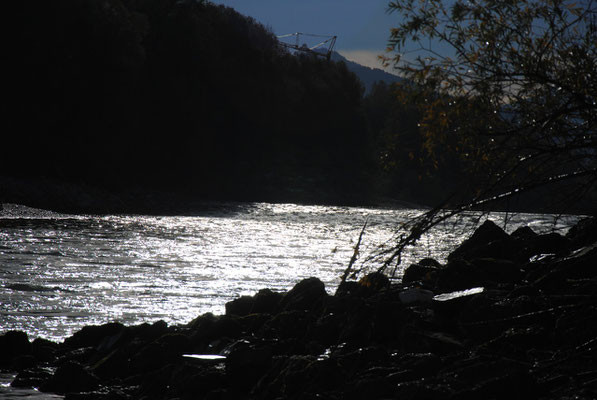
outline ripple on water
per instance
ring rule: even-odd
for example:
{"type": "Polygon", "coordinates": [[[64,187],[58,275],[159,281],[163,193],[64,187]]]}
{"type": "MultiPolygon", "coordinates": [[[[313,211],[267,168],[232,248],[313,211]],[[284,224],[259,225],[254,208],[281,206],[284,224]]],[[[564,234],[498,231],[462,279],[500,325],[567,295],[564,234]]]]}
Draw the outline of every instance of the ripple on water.
{"type": "MultiPolygon", "coordinates": [[[[60,340],[87,324],[99,324],[114,320],[129,324],[164,320],[169,323],[185,323],[205,312],[224,313],[224,303],[239,295],[252,294],[265,287],[280,291],[287,290],[304,277],[318,276],[332,293],[353,253],[353,249],[364,222],[369,220],[360,250],[363,260],[381,244],[392,238],[396,226],[420,211],[257,203],[249,204],[218,204],[206,205],[206,211],[196,216],[172,217],[135,216],[78,217],[19,208],[12,216],[6,206],[0,219],[0,324],[3,330],[16,329],[27,331],[32,336],[60,340]]],[[[419,246],[405,253],[403,266],[425,257],[433,257],[441,261],[465,236],[474,218],[464,219],[460,225],[446,224],[422,239],[419,246]]],[[[547,227],[551,223],[548,217],[523,215],[512,219],[512,229],[532,221],[537,227],[547,227]]],[[[491,216],[498,222],[505,216],[491,216]]]]}

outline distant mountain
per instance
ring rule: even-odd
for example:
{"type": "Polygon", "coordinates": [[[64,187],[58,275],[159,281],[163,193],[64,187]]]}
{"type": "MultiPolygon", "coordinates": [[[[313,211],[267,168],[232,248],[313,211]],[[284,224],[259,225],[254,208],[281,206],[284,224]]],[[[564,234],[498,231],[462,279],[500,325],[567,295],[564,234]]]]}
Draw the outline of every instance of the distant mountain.
{"type": "Polygon", "coordinates": [[[372,87],[374,82],[382,81],[389,84],[403,80],[403,78],[397,76],[386,72],[381,69],[367,67],[347,59],[337,52],[332,52],[331,59],[335,61],[343,61],[349,70],[355,74],[362,82],[365,88],[365,94],[369,93],[372,87]]]}

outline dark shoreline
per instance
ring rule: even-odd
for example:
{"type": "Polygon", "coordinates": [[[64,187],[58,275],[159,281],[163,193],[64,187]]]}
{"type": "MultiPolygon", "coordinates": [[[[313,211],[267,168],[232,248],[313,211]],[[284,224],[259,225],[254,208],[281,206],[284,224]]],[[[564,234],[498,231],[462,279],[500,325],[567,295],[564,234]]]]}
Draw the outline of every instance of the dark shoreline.
{"type": "Polygon", "coordinates": [[[480,399],[595,399],[597,390],[597,222],[591,218],[581,222],[564,237],[558,234],[538,235],[524,227],[509,235],[488,221],[451,255],[445,266],[427,258],[407,269],[401,284],[391,284],[388,279],[373,272],[357,282],[344,282],[333,296],[326,293],[323,283],[314,277],[302,281],[285,294],[263,289],[253,296],[244,296],[226,304],[226,315],[203,314],[187,325],[169,326],[163,322],[128,327],[118,323],[86,327],[59,344],[39,338],[30,343],[25,332],[8,332],[0,337],[0,370],[19,372],[12,385],[16,387],[35,387],[47,392],[66,394],[66,399],[480,399]],[[433,296],[482,286],[483,290],[446,299],[433,296]],[[223,357],[187,357],[191,354],[223,357]]]}
{"type": "MultiPolygon", "coordinates": [[[[116,191],[94,186],[49,179],[20,179],[0,176],[0,204],[5,203],[19,204],[35,208],[68,214],[91,215],[115,215],[190,216],[199,215],[206,210],[206,204],[224,203],[229,204],[243,204],[263,202],[271,203],[347,207],[370,207],[386,209],[430,209],[432,204],[415,203],[411,201],[384,196],[374,196],[355,192],[351,197],[345,193],[300,191],[285,188],[269,193],[246,195],[235,193],[210,197],[163,190],[152,192],[139,188],[126,191],[116,191]]],[[[593,209],[586,206],[578,209],[548,208],[533,205],[519,206],[497,204],[488,209],[476,209],[472,211],[487,212],[535,213],[587,216],[589,212],[595,213],[593,209]]]]}

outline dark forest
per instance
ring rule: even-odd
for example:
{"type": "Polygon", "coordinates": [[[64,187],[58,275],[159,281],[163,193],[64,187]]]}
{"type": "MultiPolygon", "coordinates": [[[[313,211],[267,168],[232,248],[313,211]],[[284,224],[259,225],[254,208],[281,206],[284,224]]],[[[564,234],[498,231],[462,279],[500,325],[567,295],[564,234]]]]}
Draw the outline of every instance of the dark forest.
{"type": "MultiPolygon", "coordinates": [[[[0,200],[66,211],[105,212],[184,212],[192,209],[197,201],[209,200],[261,201],[331,204],[397,205],[434,205],[456,193],[470,193],[476,172],[447,150],[450,144],[441,145],[430,155],[418,130],[419,110],[399,100],[400,84],[377,83],[366,95],[362,82],[342,63],[309,54],[290,54],[264,25],[229,8],[201,1],[147,0],[63,0],[49,1],[12,2],[3,14],[5,53],[5,123],[0,170],[0,200]]],[[[536,198],[518,208],[537,209],[536,198]]]]}

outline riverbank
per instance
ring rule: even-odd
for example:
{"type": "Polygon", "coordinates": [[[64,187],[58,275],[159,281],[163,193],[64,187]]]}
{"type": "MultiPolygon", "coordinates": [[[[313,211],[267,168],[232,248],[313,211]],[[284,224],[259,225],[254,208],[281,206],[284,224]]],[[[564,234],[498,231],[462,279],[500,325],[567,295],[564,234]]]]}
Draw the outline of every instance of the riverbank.
{"type": "Polygon", "coordinates": [[[564,237],[557,234],[539,235],[524,227],[509,235],[488,221],[450,255],[445,266],[427,258],[408,268],[401,283],[392,283],[374,273],[358,282],[344,282],[332,296],[317,278],[304,279],[288,292],[280,293],[265,289],[252,296],[241,297],[226,304],[226,315],[203,314],[186,325],[170,326],[163,322],[128,327],[118,323],[86,327],[59,344],[39,338],[31,342],[23,332],[9,332],[0,337],[1,369],[19,372],[11,385],[19,387],[36,387],[43,391],[64,394],[70,399],[193,399],[197,398],[220,399],[388,399],[459,399],[496,398],[555,399],[567,398],[592,399],[597,395],[597,319],[595,311],[597,304],[597,222],[585,219],[564,237]]]}

